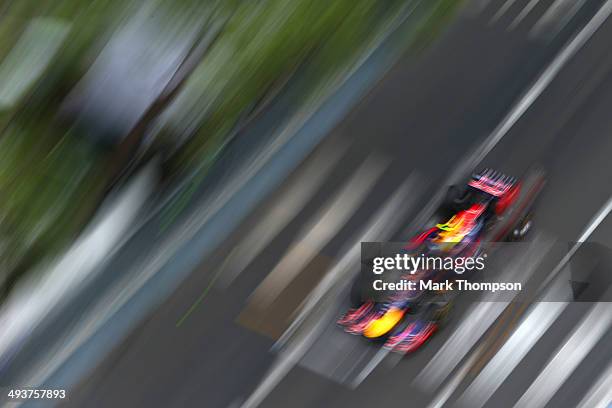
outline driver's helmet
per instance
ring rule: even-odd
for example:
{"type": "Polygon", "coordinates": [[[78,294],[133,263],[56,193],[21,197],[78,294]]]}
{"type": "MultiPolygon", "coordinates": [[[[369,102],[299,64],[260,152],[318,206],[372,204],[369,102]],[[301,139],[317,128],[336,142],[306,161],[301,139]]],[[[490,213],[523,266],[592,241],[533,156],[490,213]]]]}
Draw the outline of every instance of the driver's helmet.
{"type": "Polygon", "coordinates": [[[467,209],[459,212],[453,216],[445,223],[436,224],[437,232],[428,241],[429,250],[447,252],[453,250],[457,244],[473,242],[483,226],[484,222],[481,216],[486,208],[485,204],[478,203],[473,205],[467,209]]]}

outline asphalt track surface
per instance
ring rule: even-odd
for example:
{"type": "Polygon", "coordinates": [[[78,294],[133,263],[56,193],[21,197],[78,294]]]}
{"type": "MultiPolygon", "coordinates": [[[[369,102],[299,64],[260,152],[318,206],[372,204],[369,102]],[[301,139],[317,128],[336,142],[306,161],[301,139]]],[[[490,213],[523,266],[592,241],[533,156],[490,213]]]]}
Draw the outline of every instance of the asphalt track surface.
{"type": "MultiPolygon", "coordinates": [[[[522,94],[553,59],[564,43],[590,19],[601,2],[589,1],[553,39],[529,36],[542,15],[550,8],[552,1],[540,0],[522,20],[522,10],[531,2],[516,0],[503,15],[499,12],[507,2],[482,2],[483,10],[468,8],[430,49],[418,58],[406,56],[267,201],[212,255],[199,266],[170,298],[156,310],[73,391],[64,406],[110,407],[237,406],[253,393],[278,357],[270,349],[287,325],[283,316],[265,319],[252,310],[251,295],[328,203],[366,162],[382,169],[371,188],[358,203],[347,221],[334,230],[331,238],[299,274],[288,300],[280,300],[279,308],[297,306],[290,301],[304,294],[344,252],[347,244],[407,179],[416,195],[406,202],[406,213],[398,217],[393,237],[399,240],[410,222],[449,175],[456,163],[482,143],[522,94]],[[211,284],[234,250],[275,204],[285,199],[293,184],[300,183],[310,164],[335,151],[342,151],[322,183],[307,200],[299,212],[226,289],[211,284]],[[201,298],[191,313],[184,315],[201,298]]],[[[612,103],[612,58],[608,40],[612,35],[612,21],[607,21],[559,72],[542,94],[481,163],[518,175],[535,162],[546,169],[549,180],[538,207],[534,235],[564,243],[574,242],[611,195],[612,144],[609,108],[612,103]]],[[[298,362],[263,401],[262,406],[277,407],[363,406],[400,404],[424,407],[439,395],[412,385],[461,321],[457,318],[418,352],[399,361],[388,357],[355,389],[298,362]]],[[[493,395],[486,406],[510,406],[520,398],[557,348],[579,323],[592,303],[570,304],[493,395]]],[[[548,403],[550,407],[575,406],[610,362],[612,333],[608,330],[572,372],[570,378],[548,403]]],[[[588,240],[611,246],[612,220],[607,216],[588,240]]],[[[461,383],[453,396],[458,398],[469,383],[461,383]]],[[[320,360],[334,357],[321,353],[320,360]]]]}

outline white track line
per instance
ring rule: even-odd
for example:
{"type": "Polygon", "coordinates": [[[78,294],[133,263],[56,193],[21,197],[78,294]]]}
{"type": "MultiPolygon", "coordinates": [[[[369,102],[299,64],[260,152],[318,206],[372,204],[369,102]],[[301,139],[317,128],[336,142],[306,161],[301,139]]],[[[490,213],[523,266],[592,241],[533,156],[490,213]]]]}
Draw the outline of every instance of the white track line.
{"type": "Polygon", "coordinates": [[[569,303],[565,302],[539,302],[528,314],[520,325],[497,353],[493,357],[459,399],[457,405],[463,407],[477,408],[483,406],[501,385],[529,351],[555,321],[569,303]]]}
{"type": "Polygon", "coordinates": [[[516,404],[514,408],[536,408],[545,406],[602,337],[610,329],[612,322],[612,303],[608,302],[595,303],[578,327],[574,329],[571,335],[563,345],[557,351],[553,357],[516,404]]]}
{"type": "Polygon", "coordinates": [[[390,352],[390,350],[384,347],[381,347],[368,363],[359,373],[352,382],[351,386],[355,388],[359,386],[371,373],[384,359],[390,352]]]}
{"type": "Polygon", "coordinates": [[[612,402],[612,362],[606,370],[602,373],[597,381],[587,392],[585,396],[579,404],[577,408],[608,408],[612,402]]]}

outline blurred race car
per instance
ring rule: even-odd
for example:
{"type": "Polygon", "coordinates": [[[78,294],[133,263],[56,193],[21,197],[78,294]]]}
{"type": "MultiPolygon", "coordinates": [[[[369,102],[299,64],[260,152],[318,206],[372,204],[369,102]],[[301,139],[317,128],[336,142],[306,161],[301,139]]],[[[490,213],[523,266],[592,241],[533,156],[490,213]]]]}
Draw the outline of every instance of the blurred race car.
{"type": "MultiPolygon", "coordinates": [[[[414,255],[422,254],[449,257],[476,257],[486,249],[487,244],[504,240],[518,240],[524,238],[531,229],[532,223],[531,217],[535,199],[545,184],[542,171],[532,170],[521,181],[491,169],[486,169],[482,172],[473,174],[464,186],[451,186],[445,200],[436,215],[438,219],[442,217],[443,222],[432,221],[434,225],[407,243],[406,249],[414,255]]],[[[337,321],[348,333],[362,335],[367,338],[385,340],[385,347],[396,352],[414,351],[424,344],[439,327],[451,308],[452,298],[448,293],[416,290],[397,292],[384,301],[361,300],[337,321]]],[[[404,279],[423,279],[444,280],[449,277],[448,271],[429,270],[405,275],[404,279]]]]}

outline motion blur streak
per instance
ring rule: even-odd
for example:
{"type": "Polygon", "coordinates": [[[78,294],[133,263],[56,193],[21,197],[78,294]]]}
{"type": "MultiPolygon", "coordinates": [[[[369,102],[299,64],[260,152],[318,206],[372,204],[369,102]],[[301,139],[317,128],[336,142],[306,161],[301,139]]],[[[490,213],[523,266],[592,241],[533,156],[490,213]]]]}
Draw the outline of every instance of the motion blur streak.
{"type": "Polygon", "coordinates": [[[480,354],[481,350],[477,349],[466,361],[460,369],[456,371],[450,380],[438,391],[437,391],[434,399],[428,406],[428,408],[442,408],[446,402],[450,398],[457,388],[468,374],[474,363],[476,363],[480,354]]]}
{"type": "Polygon", "coordinates": [[[548,329],[566,307],[568,302],[540,302],[532,309],[509,339],[492,359],[468,388],[458,402],[459,405],[467,407],[482,407],[486,402],[523,358],[527,353],[548,329]]]}
{"type": "Polygon", "coordinates": [[[277,296],[302,270],[338,232],[350,218],[368,194],[389,163],[370,155],[341,190],[321,212],[313,217],[317,221],[295,242],[290,250],[280,261],[254,292],[252,296],[252,301],[262,308],[270,304],[277,296]]]}
{"type": "Polygon", "coordinates": [[[508,27],[508,30],[512,30],[517,27],[520,23],[532,10],[539,2],[541,0],[531,0],[524,8],[515,18],[512,22],[508,27]]]}
{"type": "Polygon", "coordinates": [[[0,327],[4,328],[0,334],[0,356],[4,358],[22,341],[24,336],[43,319],[54,306],[68,299],[77,292],[84,281],[91,278],[97,267],[108,258],[114,247],[123,237],[130,223],[151,193],[156,175],[153,167],[147,167],[131,182],[113,204],[101,212],[100,216],[73,246],[56,264],[51,266],[42,283],[30,285],[27,281],[10,298],[0,311],[0,327]]]}
{"type": "MultiPolygon", "coordinates": [[[[612,303],[601,304],[612,263],[612,144],[609,108],[612,104],[612,0],[265,0],[261,1],[135,0],[6,0],[0,7],[0,387],[65,389],[68,399],[53,402],[60,407],[233,408],[389,407],[478,408],[528,406],[551,408],[612,408],[612,303]],[[447,285],[446,290],[421,290],[366,303],[357,295],[367,268],[367,241],[405,243],[418,234],[425,237],[423,258],[449,251],[450,258],[487,255],[483,272],[460,277],[480,283],[521,283],[520,293],[462,292],[466,285],[447,285]]],[[[413,277],[458,278],[430,269],[413,277]]],[[[23,407],[48,405],[40,401],[23,401],[23,407]]]]}
{"type": "Polygon", "coordinates": [[[550,399],[611,326],[612,320],[612,303],[596,303],[591,309],[578,327],[574,331],[562,347],[558,349],[554,356],[516,404],[514,408],[526,408],[543,407],[550,399]]]}
{"type": "Polygon", "coordinates": [[[331,299],[337,299],[339,289],[336,283],[353,273],[359,265],[361,242],[388,239],[394,226],[395,221],[409,210],[411,206],[409,195],[413,186],[413,180],[409,178],[398,189],[391,198],[372,218],[363,232],[354,241],[350,248],[325,276],[309,297],[303,310],[284,336],[279,340],[284,346],[274,364],[257,387],[245,401],[241,404],[241,408],[253,408],[258,406],[280,382],[306,353],[308,349],[320,334],[326,321],[326,315],[333,316],[334,308],[321,306],[326,303],[322,300],[326,296],[331,299]],[[315,316],[312,326],[304,328],[309,314],[315,316]],[[315,307],[321,314],[316,316],[315,307]]]}
{"type": "Polygon", "coordinates": [[[608,408],[612,402],[612,364],[610,364],[606,370],[602,373],[597,381],[588,391],[583,399],[579,404],[577,408],[608,408]]]}
{"type": "MultiPolygon", "coordinates": [[[[422,389],[432,392],[439,387],[442,383],[468,353],[476,343],[504,310],[510,302],[484,301],[474,304],[466,313],[461,323],[436,354],[427,364],[414,381],[415,385],[422,389]]],[[[545,245],[532,245],[519,262],[510,265],[504,273],[502,281],[519,281],[530,276],[542,261],[553,244],[541,237],[537,239],[545,245]]]]}
{"type": "Polygon", "coordinates": [[[472,306],[466,313],[471,319],[465,319],[455,332],[453,332],[449,338],[432,359],[428,363],[413,383],[418,387],[433,392],[448,376],[468,353],[477,342],[501,314],[507,306],[509,302],[479,302],[472,306]]]}
{"type": "Polygon", "coordinates": [[[52,18],[35,18],[28,25],[26,29],[10,52],[2,61],[0,68],[0,110],[7,109],[16,103],[24,94],[32,84],[36,80],[42,75],[70,31],[70,24],[61,20],[52,18]]]}
{"type": "Polygon", "coordinates": [[[359,373],[353,381],[352,386],[355,388],[361,384],[372,372],[384,359],[390,352],[388,348],[381,347],[374,356],[368,363],[359,373]]]}
{"type": "MultiPolygon", "coordinates": [[[[316,340],[323,328],[324,319],[319,319],[314,326],[310,328],[306,335],[300,338],[291,349],[283,350],[266,376],[257,388],[245,402],[241,404],[241,408],[254,408],[258,406],[274,388],[291,370],[300,358],[305,354],[312,343],[316,340]]],[[[329,314],[333,311],[329,309],[325,313],[329,314]]]]}
{"type": "Polygon", "coordinates": [[[587,0],[556,0],[553,4],[544,14],[533,27],[530,32],[530,37],[541,37],[545,36],[549,39],[554,37],[576,13],[585,2],[587,0]]]}
{"type": "Polygon", "coordinates": [[[493,24],[499,20],[510,8],[516,1],[517,0],[505,0],[504,4],[500,7],[496,13],[491,19],[489,23],[489,24],[493,24]]]}
{"type": "Polygon", "coordinates": [[[549,296],[557,301],[552,302],[540,301],[532,307],[512,335],[476,378],[459,399],[458,405],[468,407],[482,407],[486,402],[501,385],[531,349],[568,306],[570,299],[566,302],[559,301],[567,285],[565,277],[559,274],[553,284],[548,287],[539,297],[541,301],[549,296]]]}
{"type": "Polygon", "coordinates": [[[226,274],[220,276],[219,284],[223,286],[229,285],[259,254],[290,221],[296,217],[322,185],[331,171],[346,151],[347,145],[333,146],[322,151],[309,165],[299,177],[273,206],[256,226],[250,230],[237,246],[235,251],[241,256],[230,258],[226,274]]]}
{"type": "MultiPolygon", "coordinates": [[[[600,9],[597,13],[581,31],[567,44],[538,78],[531,88],[522,97],[492,133],[482,146],[479,147],[471,161],[467,164],[466,168],[471,169],[475,168],[508,132],[550,84],[559,73],[568,61],[577,53],[609,17],[612,12],[612,1],[608,0],[600,9]]],[[[466,169],[462,169],[458,173],[463,174],[466,169]]]]}

